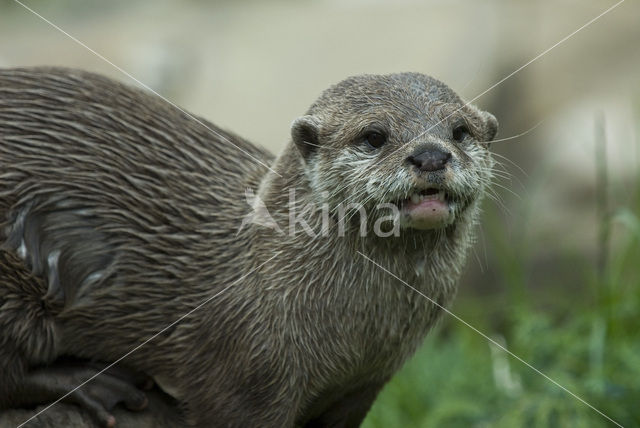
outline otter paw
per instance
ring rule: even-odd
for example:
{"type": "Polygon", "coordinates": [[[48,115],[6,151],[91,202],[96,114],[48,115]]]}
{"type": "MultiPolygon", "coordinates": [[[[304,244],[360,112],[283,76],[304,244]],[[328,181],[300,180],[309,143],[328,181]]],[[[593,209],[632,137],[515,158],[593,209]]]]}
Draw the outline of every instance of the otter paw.
{"type": "Polygon", "coordinates": [[[92,362],[55,363],[50,366],[38,368],[28,373],[21,389],[25,397],[23,402],[30,401],[39,404],[58,400],[63,397],[61,401],[79,405],[89,412],[100,427],[114,427],[116,423],[115,417],[109,412],[118,404],[122,403],[130,410],[138,411],[144,409],[148,403],[147,397],[139,388],[148,386],[153,384],[148,376],[121,368],[115,366],[104,372],[100,373],[107,365],[92,362]]]}

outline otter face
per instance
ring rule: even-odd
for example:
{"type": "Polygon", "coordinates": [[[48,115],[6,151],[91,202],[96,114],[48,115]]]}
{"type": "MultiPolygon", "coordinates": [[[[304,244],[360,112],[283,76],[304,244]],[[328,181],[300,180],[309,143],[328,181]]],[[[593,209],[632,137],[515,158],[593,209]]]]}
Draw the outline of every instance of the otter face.
{"type": "Polygon", "coordinates": [[[468,212],[475,212],[490,180],[493,162],[487,147],[497,132],[497,122],[494,116],[464,103],[450,88],[435,79],[415,72],[382,76],[359,76],[350,78],[326,90],[306,114],[294,122],[292,129],[293,140],[299,150],[310,185],[319,202],[328,204],[334,211],[340,206],[361,207],[379,217],[389,215],[389,203],[396,207],[394,220],[400,227],[425,230],[440,229],[454,224],[468,212]]]}

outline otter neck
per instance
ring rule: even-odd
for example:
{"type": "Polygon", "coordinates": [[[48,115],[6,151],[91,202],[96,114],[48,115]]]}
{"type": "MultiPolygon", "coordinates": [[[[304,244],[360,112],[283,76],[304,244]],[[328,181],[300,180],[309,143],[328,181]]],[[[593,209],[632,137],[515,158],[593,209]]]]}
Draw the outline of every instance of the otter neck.
{"type": "Polygon", "coordinates": [[[281,236],[274,245],[290,248],[294,240],[301,249],[307,246],[316,247],[324,242],[330,243],[333,252],[342,250],[353,254],[358,258],[362,258],[359,252],[388,265],[399,268],[398,273],[408,274],[408,280],[415,274],[420,276],[427,271],[437,275],[439,270],[446,272],[449,280],[456,280],[460,272],[450,272],[450,266],[462,266],[467,250],[473,240],[473,230],[476,220],[479,201],[476,201],[456,223],[444,229],[426,231],[402,229],[399,236],[379,236],[369,227],[363,234],[356,216],[341,226],[332,213],[323,212],[323,208],[315,206],[317,201],[310,186],[310,180],[305,171],[306,164],[300,158],[296,148],[291,146],[275,160],[273,167],[278,174],[269,171],[262,180],[258,194],[278,227],[281,236]],[[429,260],[438,260],[439,266],[431,266],[429,260]]]}

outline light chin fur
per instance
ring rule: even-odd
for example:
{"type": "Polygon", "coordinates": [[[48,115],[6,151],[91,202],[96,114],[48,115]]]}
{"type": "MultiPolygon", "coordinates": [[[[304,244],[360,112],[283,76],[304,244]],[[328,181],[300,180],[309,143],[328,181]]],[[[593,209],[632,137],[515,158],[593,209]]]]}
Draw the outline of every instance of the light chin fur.
{"type": "MultiPolygon", "coordinates": [[[[494,137],[497,125],[491,115],[471,109],[445,84],[419,73],[352,77],[325,91],[303,118],[293,123],[291,143],[277,159],[238,136],[191,117],[146,93],[89,73],[62,69],[0,69],[0,110],[11,118],[0,122],[0,182],[0,231],[9,227],[8,251],[0,251],[0,271],[18,275],[0,275],[0,299],[16,310],[0,311],[2,328],[0,402],[20,388],[31,367],[53,362],[61,354],[111,362],[127,353],[127,364],[156,378],[173,394],[189,425],[243,427],[358,426],[380,389],[421,343],[453,297],[473,235],[480,197],[490,177],[490,156],[482,144],[453,142],[447,117],[453,113],[463,115],[481,143],[494,137]],[[356,216],[345,227],[345,233],[314,236],[302,229],[265,227],[265,223],[242,223],[257,205],[246,203],[247,188],[258,195],[275,222],[283,225],[312,201],[366,205],[371,220],[383,218],[372,201],[393,201],[411,194],[422,182],[448,187],[453,195],[473,194],[471,202],[457,197],[450,227],[427,230],[407,229],[399,238],[360,234],[356,216]],[[453,154],[445,170],[417,171],[407,160],[413,151],[435,144],[453,154]],[[385,124],[390,138],[381,152],[363,146],[360,132],[372,124],[385,124]],[[132,347],[157,333],[158,327],[185,314],[208,297],[207,306],[131,353],[132,347]],[[69,292],[43,308],[41,301],[53,279],[69,292]],[[37,265],[51,268],[38,270],[39,281],[30,269],[37,265]],[[292,203],[289,190],[297,190],[292,203]],[[25,256],[38,263],[24,263],[25,256]]],[[[322,207],[309,211],[309,226],[318,231],[323,219],[322,207]]]]}

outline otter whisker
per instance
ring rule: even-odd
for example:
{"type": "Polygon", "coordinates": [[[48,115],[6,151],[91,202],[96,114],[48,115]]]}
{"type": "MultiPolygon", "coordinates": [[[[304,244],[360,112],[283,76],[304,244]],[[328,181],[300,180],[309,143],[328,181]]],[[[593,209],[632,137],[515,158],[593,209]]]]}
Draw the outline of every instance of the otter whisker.
{"type": "MultiPolygon", "coordinates": [[[[9,120],[0,120],[0,216],[7,225],[0,260],[0,295],[15,310],[0,312],[3,338],[12,352],[0,354],[0,365],[12,375],[0,384],[0,406],[34,384],[34,372],[74,393],[77,366],[61,370],[55,363],[61,355],[106,362],[123,353],[133,368],[155,375],[155,381],[176,400],[171,409],[195,426],[302,426],[332,423],[358,426],[379,390],[423,340],[441,312],[358,259],[356,248],[377,258],[445,306],[451,301],[473,239],[482,196],[502,202],[491,179],[509,175],[493,164],[491,153],[473,139],[491,140],[497,129],[495,117],[466,104],[443,83],[419,73],[353,76],[326,90],[291,126],[291,142],[278,158],[236,135],[192,121],[185,112],[157,100],[150,94],[91,73],[59,68],[0,69],[0,114],[9,120]],[[158,335],[157,322],[180,319],[207,296],[222,292],[199,317],[187,317],[177,329],[158,335]],[[370,234],[387,219],[394,221],[392,233],[370,234]],[[345,228],[342,236],[324,234],[326,225],[345,228]],[[400,211],[387,218],[384,204],[397,204],[400,211]],[[439,129],[427,138],[420,138],[441,123],[439,129]],[[226,139],[242,150],[231,150],[226,139]],[[368,218],[358,219],[362,207],[368,218]]],[[[80,394],[70,397],[97,413],[102,425],[112,425],[111,408],[101,408],[103,382],[82,401],[80,394]]],[[[133,384],[126,395],[139,393],[133,384]]]]}
{"type": "MultiPolygon", "coordinates": [[[[512,160],[498,153],[494,152],[492,152],[492,156],[497,158],[502,159],[508,162],[521,172],[525,177],[528,177],[528,175],[524,169],[523,169],[517,164],[512,160]]],[[[498,161],[495,162],[498,163],[498,161]]]]}
{"type": "Polygon", "coordinates": [[[502,142],[511,140],[519,138],[528,134],[534,130],[542,124],[545,120],[543,119],[538,122],[533,126],[525,131],[518,134],[516,134],[512,136],[488,141],[484,141],[481,143],[490,143],[492,144],[498,142],[502,142]]]}
{"type": "Polygon", "coordinates": [[[511,189],[494,181],[491,184],[492,186],[500,188],[506,191],[514,196],[519,200],[522,201],[522,197],[517,193],[511,189]]]}
{"type": "Polygon", "coordinates": [[[493,189],[488,189],[486,194],[487,198],[495,202],[499,208],[503,210],[507,215],[511,217],[512,216],[511,212],[504,202],[500,195],[496,193],[493,189]]]}

